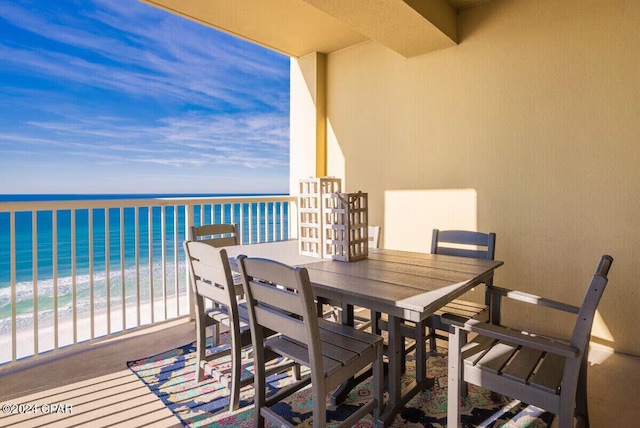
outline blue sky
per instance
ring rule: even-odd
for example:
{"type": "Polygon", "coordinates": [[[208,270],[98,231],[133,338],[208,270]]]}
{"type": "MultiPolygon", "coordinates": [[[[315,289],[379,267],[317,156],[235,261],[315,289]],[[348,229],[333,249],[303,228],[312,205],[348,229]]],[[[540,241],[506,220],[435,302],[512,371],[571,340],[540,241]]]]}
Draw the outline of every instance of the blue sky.
{"type": "Polygon", "coordinates": [[[289,155],[289,58],[285,56],[134,0],[14,0],[0,2],[0,155],[0,193],[288,193],[289,155]]]}

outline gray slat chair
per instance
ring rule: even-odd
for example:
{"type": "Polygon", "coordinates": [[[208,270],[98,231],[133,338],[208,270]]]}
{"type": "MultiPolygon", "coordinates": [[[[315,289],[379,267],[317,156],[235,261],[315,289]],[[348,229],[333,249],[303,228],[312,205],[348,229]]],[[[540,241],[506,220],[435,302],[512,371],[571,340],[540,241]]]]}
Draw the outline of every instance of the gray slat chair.
{"type": "MultiPolygon", "coordinates": [[[[242,351],[251,344],[251,334],[249,329],[247,304],[238,304],[228,257],[225,249],[217,248],[201,241],[185,241],[184,248],[187,256],[195,305],[197,338],[196,343],[197,362],[196,382],[201,382],[207,374],[225,386],[230,392],[229,411],[238,410],[240,389],[253,382],[253,377],[249,376],[242,377],[242,351]],[[231,339],[230,346],[225,347],[214,353],[206,355],[206,328],[214,325],[218,331],[220,324],[228,327],[231,339]],[[231,354],[231,368],[228,373],[214,370],[208,362],[231,354]],[[212,309],[205,309],[204,298],[212,300],[215,304],[212,309]]],[[[291,361],[284,360],[273,366],[269,373],[281,372],[294,365],[291,361]]],[[[280,358],[280,355],[270,353],[268,359],[280,358]]],[[[294,376],[299,376],[299,367],[295,367],[294,376]]]]}
{"type": "MultiPolygon", "coordinates": [[[[205,243],[217,248],[229,246],[240,245],[240,237],[238,233],[236,224],[207,224],[199,226],[192,226],[190,230],[190,240],[205,243]]],[[[242,296],[242,285],[238,274],[234,274],[233,281],[237,295],[242,296]]],[[[218,343],[220,333],[218,327],[214,325],[213,330],[213,336],[214,344],[218,343]]]]}
{"type": "MultiPolygon", "coordinates": [[[[404,353],[406,354],[416,349],[416,361],[421,363],[426,356],[425,337],[429,339],[430,351],[436,351],[436,338],[447,339],[448,336],[438,335],[436,330],[449,331],[449,326],[442,323],[441,316],[445,312],[450,313],[470,319],[479,319],[485,321],[489,319],[489,313],[488,306],[462,300],[455,300],[442,308],[425,321],[416,323],[406,321],[402,323],[401,328],[404,336],[414,339],[413,345],[405,346],[404,353]],[[427,327],[430,333],[426,336],[424,332],[427,327]]],[[[434,228],[433,235],[431,253],[445,255],[494,260],[496,234],[454,230],[448,231],[440,231],[434,228]],[[466,245],[478,247],[475,249],[461,248],[466,245]]],[[[381,313],[372,313],[373,331],[377,333],[388,329],[388,323],[381,313]]],[[[491,286],[491,280],[487,280],[487,287],[491,286]]]]}
{"type": "Polygon", "coordinates": [[[577,314],[572,336],[568,343],[557,339],[535,335],[480,321],[460,319],[452,315],[444,314],[443,320],[451,325],[454,331],[449,340],[448,426],[457,426],[460,421],[460,381],[469,382],[496,392],[542,408],[557,415],[559,419],[559,428],[572,428],[576,414],[580,426],[589,427],[587,403],[587,363],[588,345],[595,312],[608,281],[607,275],[614,258],[606,255],[601,258],[581,307],[577,307],[526,293],[493,287],[490,292],[495,295],[494,303],[507,298],[577,314]],[[464,337],[469,333],[479,334],[463,347],[464,337]]]}
{"type": "Polygon", "coordinates": [[[339,426],[351,426],[372,410],[376,426],[380,426],[379,416],[383,401],[382,337],[358,330],[352,327],[328,321],[318,316],[307,269],[295,268],[270,260],[251,258],[241,255],[238,260],[248,304],[254,348],[254,357],[256,366],[255,383],[255,426],[264,427],[265,418],[279,427],[294,426],[271,409],[272,405],[302,388],[311,381],[313,398],[313,427],[326,427],[326,395],[340,384],[372,364],[373,368],[373,398],[343,421],[339,426]],[[283,389],[269,398],[265,397],[264,354],[265,350],[271,350],[310,368],[311,374],[300,381],[283,389]],[[265,339],[263,331],[266,328],[282,333],[265,339]]]}
{"type": "MultiPolygon", "coordinates": [[[[434,228],[432,236],[431,254],[436,254],[481,259],[494,260],[495,250],[496,234],[461,230],[455,230],[441,231],[434,228]],[[472,246],[476,248],[462,247],[464,246],[472,246]]],[[[475,319],[485,322],[489,320],[489,302],[481,304],[460,299],[455,299],[434,313],[427,322],[430,348],[432,352],[436,350],[436,338],[445,339],[449,337],[438,334],[437,330],[449,332],[449,326],[444,324],[440,318],[444,312],[468,319],[475,319]]],[[[493,277],[485,282],[487,289],[492,286],[493,277]]]]}

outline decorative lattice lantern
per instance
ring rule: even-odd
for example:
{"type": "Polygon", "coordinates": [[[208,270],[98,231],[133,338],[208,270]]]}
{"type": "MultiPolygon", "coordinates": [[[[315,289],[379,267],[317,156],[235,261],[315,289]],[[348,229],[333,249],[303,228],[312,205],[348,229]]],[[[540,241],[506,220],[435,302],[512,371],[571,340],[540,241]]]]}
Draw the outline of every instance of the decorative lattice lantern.
{"type": "Polygon", "coordinates": [[[325,195],[341,192],[341,179],[330,177],[324,177],[322,178],[309,178],[300,180],[300,189],[298,201],[299,220],[298,225],[298,232],[299,250],[300,254],[309,256],[323,258],[323,230],[322,215],[323,199],[325,195]]]}
{"type": "Polygon", "coordinates": [[[357,192],[359,193],[332,193],[323,195],[322,217],[323,229],[323,257],[335,260],[346,261],[354,261],[367,258],[368,254],[368,193],[357,192]]]}

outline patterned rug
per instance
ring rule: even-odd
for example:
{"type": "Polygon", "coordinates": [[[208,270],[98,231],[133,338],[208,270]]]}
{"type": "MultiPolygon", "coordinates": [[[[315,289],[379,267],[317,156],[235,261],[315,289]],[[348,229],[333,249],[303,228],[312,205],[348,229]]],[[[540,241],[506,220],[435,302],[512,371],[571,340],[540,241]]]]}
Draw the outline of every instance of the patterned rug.
{"type": "MultiPolygon", "coordinates": [[[[225,410],[228,404],[228,391],[218,383],[207,377],[200,385],[195,382],[195,342],[145,359],[129,362],[128,366],[163,402],[187,427],[253,427],[252,385],[241,389],[241,408],[232,414],[225,410]]],[[[525,427],[534,428],[550,426],[553,415],[538,408],[502,397],[498,402],[492,401],[490,391],[469,385],[469,394],[462,404],[462,422],[464,427],[525,427]]],[[[406,405],[404,411],[397,415],[393,427],[445,427],[447,404],[447,360],[444,354],[428,358],[427,375],[435,380],[434,387],[419,394],[406,405]]],[[[272,408],[289,420],[304,427],[310,427],[312,408],[310,386],[289,397],[288,401],[276,405],[272,408]]],[[[352,412],[355,406],[360,406],[371,397],[371,384],[367,380],[353,390],[345,403],[330,411],[328,427],[334,426],[336,421],[342,420],[352,412]]],[[[272,394],[279,388],[291,382],[290,372],[268,378],[268,394],[272,394]]],[[[223,370],[229,366],[229,358],[225,357],[209,363],[223,370]]],[[[410,360],[407,364],[406,383],[410,383],[415,371],[415,365],[410,360]]],[[[372,417],[368,415],[355,426],[362,428],[373,426],[372,417]]],[[[245,373],[254,371],[248,360],[245,366],[245,373]]]]}

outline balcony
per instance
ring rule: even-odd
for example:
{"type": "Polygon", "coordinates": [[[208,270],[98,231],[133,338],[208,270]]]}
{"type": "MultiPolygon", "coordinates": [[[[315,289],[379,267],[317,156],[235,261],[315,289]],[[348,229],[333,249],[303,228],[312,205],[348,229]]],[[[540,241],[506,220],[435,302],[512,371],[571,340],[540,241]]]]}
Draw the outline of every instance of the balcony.
{"type": "MultiPolygon", "coordinates": [[[[82,426],[181,426],[179,422],[154,394],[126,367],[126,363],[184,345],[195,340],[194,324],[191,320],[188,287],[181,245],[190,226],[208,222],[234,222],[239,224],[243,244],[283,239],[295,236],[295,197],[265,197],[83,201],[63,201],[43,203],[6,203],[0,206],[0,218],[11,239],[3,245],[4,266],[8,266],[10,285],[8,295],[10,308],[3,332],[0,392],[4,402],[60,405],[48,414],[0,415],[0,426],[82,426]],[[28,280],[18,260],[27,257],[34,267],[28,280]],[[51,259],[51,273],[41,266],[51,259]],[[46,226],[55,225],[50,234],[45,233],[46,226]]],[[[628,426],[640,417],[640,410],[635,405],[636,387],[640,379],[640,358],[614,354],[607,359],[592,366],[589,372],[590,407],[593,426],[628,426]]]]}
{"type": "MultiPolygon", "coordinates": [[[[632,52],[638,50],[640,9],[634,2],[548,2],[452,0],[459,46],[407,58],[374,33],[393,25],[395,38],[412,36],[414,25],[395,25],[396,20],[356,31],[350,23],[351,14],[320,10],[318,1],[246,2],[239,8],[224,2],[150,0],[146,1],[291,55],[291,189],[299,177],[326,174],[344,177],[351,192],[360,189],[371,194],[371,218],[386,229],[388,246],[426,246],[425,235],[396,203],[403,193],[473,193],[473,204],[463,205],[472,220],[470,227],[497,232],[500,242],[497,257],[506,262],[499,281],[576,304],[579,297],[570,284],[578,272],[587,272],[593,259],[607,251],[617,258],[612,283],[599,307],[600,341],[615,353],[591,367],[589,384],[592,427],[633,426],[640,417],[637,388],[640,370],[640,340],[633,327],[640,319],[637,302],[637,259],[640,243],[636,214],[640,208],[637,181],[639,88],[632,52]],[[303,43],[294,53],[287,43],[303,43]]],[[[0,275],[9,275],[1,302],[7,322],[0,347],[0,396],[13,402],[70,402],[75,412],[52,419],[57,425],[146,425],[150,421],[170,425],[177,422],[125,367],[125,362],[193,341],[185,284],[181,283],[180,248],[169,238],[186,232],[188,221],[195,221],[201,201],[143,201],[134,215],[129,205],[54,204],[58,214],[39,214],[51,206],[14,204],[0,206],[0,226],[15,237],[0,244],[0,275]],[[149,252],[160,267],[155,275],[144,260],[132,270],[140,281],[140,298],[121,289],[122,275],[118,248],[120,216],[141,216],[139,243],[124,240],[125,267],[130,262],[127,247],[149,252]],[[79,245],[57,244],[68,250],[63,256],[34,251],[37,242],[55,240],[41,234],[33,218],[43,215],[43,221],[84,225],[67,239],[79,245]],[[64,261],[58,271],[37,270],[24,279],[15,264],[19,252],[26,252],[34,266],[41,259],[64,261]],[[83,289],[85,278],[98,294],[83,308],[79,294],[67,291],[83,289]],[[189,205],[175,235],[171,219],[173,206],[189,205]],[[105,265],[105,236],[109,236],[109,275],[99,278],[91,274],[105,265]],[[163,230],[166,238],[148,246],[144,228],[163,230]],[[94,236],[84,230],[108,217],[109,231],[94,236]],[[104,246],[102,257],[82,256],[81,246],[104,246]],[[149,221],[145,206],[154,206],[160,217],[149,221]],[[21,300],[35,291],[41,298],[21,300]],[[125,396],[128,384],[134,392],[125,396]]],[[[430,203],[416,208],[413,198],[410,212],[417,220],[440,212],[447,221],[463,212],[449,203],[430,203]]],[[[543,324],[552,334],[568,324],[561,319],[516,312],[524,327],[543,324]]],[[[243,229],[243,240],[265,239],[264,228],[243,229]]],[[[235,205],[233,220],[250,215],[235,205]]],[[[16,425],[16,418],[3,417],[0,425],[16,425]]],[[[355,7],[354,17],[366,12],[355,7]]]]}

